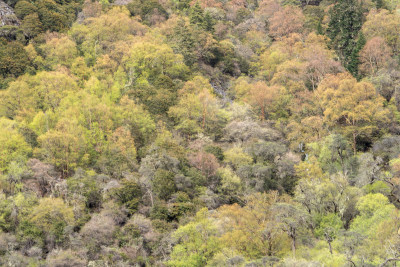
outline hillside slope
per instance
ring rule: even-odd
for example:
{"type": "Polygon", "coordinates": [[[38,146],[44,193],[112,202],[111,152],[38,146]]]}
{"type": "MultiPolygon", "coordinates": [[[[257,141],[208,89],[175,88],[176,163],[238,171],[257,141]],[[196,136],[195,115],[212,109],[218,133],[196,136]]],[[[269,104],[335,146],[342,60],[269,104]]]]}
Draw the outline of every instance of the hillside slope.
{"type": "Polygon", "coordinates": [[[259,0],[135,0],[129,1],[9,0],[0,11],[2,21],[0,47],[0,266],[178,266],[184,267],[217,266],[393,266],[400,260],[400,132],[399,1],[325,0],[321,1],[259,0]]]}

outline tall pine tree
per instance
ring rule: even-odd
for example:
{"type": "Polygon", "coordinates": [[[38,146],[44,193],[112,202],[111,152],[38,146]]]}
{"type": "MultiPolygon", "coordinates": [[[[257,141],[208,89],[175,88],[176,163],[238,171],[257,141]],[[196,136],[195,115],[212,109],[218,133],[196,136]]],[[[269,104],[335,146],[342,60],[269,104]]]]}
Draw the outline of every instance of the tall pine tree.
{"type": "Polygon", "coordinates": [[[190,8],[189,13],[190,23],[196,25],[203,25],[204,21],[204,12],[199,3],[200,2],[197,2],[190,8]]]}
{"type": "Polygon", "coordinates": [[[181,53],[184,57],[184,61],[187,66],[191,66],[197,61],[196,50],[196,43],[195,39],[193,35],[193,30],[190,25],[186,25],[185,20],[179,20],[175,28],[174,29],[174,33],[171,37],[172,47],[176,53],[181,53]]]}
{"type": "Polygon", "coordinates": [[[351,55],[350,58],[347,68],[348,69],[350,73],[352,73],[355,78],[359,79],[361,78],[359,72],[358,67],[360,63],[359,56],[359,54],[362,49],[366,43],[366,40],[364,34],[360,30],[357,40],[356,45],[353,50],[351,55]]]}
{"type": "Polygon", "coordinates": [[[358,4],[357,0],[339,0],[330,11],[330,20],[327,32],[328,37],[331,39],[331,45],[337,52],[343,64],[347,70],[355,76],[358,76],[358,53],[362,48],[360,48],[361,43],[357,42],[360,30],[363,23],[363,8],[358,4]]]}

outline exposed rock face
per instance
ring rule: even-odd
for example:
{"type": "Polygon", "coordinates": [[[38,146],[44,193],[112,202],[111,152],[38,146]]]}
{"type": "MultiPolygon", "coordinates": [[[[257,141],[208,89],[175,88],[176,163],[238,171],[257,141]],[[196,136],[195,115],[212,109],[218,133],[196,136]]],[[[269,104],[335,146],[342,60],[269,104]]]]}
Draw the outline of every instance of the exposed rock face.
{"type": "Polygon", "coordinates": [[[9,25],[10,26],[16,26],[20,25],[20,22],[16,16],[12,8],[6,4],[6,3],[0,0],[0,27],[9,25]]]}

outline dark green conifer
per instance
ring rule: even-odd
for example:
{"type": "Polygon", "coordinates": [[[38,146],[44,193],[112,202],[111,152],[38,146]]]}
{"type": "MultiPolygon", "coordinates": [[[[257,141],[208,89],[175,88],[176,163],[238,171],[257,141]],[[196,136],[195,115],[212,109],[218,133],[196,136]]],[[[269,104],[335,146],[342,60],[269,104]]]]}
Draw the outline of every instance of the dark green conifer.
{"type": "Polygon", "coordinates": [[[197,61],[195,49],[196,45],[195,44],[195,40],[192,34],[192,29],[186,25],[184,20],[179,20],[174,30],[173,40],[173,47],[174,51],[178,52],[184,56],[184,60],[186,65],[191,66],[197,61]]]}
{"type": "Polygon", "coordinates": [[[331,40],[331,45],[337,52],[345,68],[349,70],[354,75],[355,68],[354,65],[358,62],[355,61],[357,53],[357,38],[363,23],[362,5],[361,7],[356,0],[339,0],[330,11],[330,20],[327,31],[327,35],[331,40]]]}
{"type": "Polygon", "coordinates": [[[365,45],[366,41],[364,34],[363,34],[361,30],[357,39],[357,42],[350,57],[350,61],[349,61],[347,69],[349,70],[349,72],[353,74],[353,76],[359,79],[360,77],[359,73],[358,72],[358,66],[360,63],[359,57],[359,53],[365,45]]]}
{"type": "Polygon", "coordinates": [[[192,24],[201,26],[204,25],[204,12],[199,3],[197,2],[190,8],[189,15],[190,23],[192,24]]]}
{"type": "Polygon", "coordinates": [[[215,23],[212,17],[209,12],[206,12],[204,16],[203,27],[206,31],[213,32],[214,30],[214,25],[215,23]]]}

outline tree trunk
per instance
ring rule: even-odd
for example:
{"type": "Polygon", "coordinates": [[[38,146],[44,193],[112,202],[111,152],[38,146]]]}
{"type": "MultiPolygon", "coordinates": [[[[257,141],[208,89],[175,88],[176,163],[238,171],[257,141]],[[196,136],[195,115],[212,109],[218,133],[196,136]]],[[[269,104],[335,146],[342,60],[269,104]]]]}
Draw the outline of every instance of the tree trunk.
{"type": "Polygon", "coordinates": [[[148,191],[148,193],[150,197],[151,202],[151,206],[154,207],[154,202],[152,192],[149,188],[148,191]]]}
{"type": "Polygon", "coordinates": [[[355,156],[356,154],[356,136],[357,138],[356,132],[353,132],[353,150],[355,156]]]}
{"type": "Polygon", "coordinates": [[[331,241],[328,241],[329,249],[329,250],[332,256],[333,253],[332,248],[331,241]]]}
{"type": "Polygon", "coordinates": [[[202,128],[205,129],[206,114],[206,110],[203,106],[203,117],[202,124],[202,128]]]}
{"type": "Polygon", "coordinates": [[[265,105],[262,105],[261,110],[261,120],[264,121],[265,119],[265,105]]]}
{"type": "Polygon", "coordinates": [[[292,248],[293,258],[296,258],[296,239],[295,235],[292,235],[292,248]]]}

